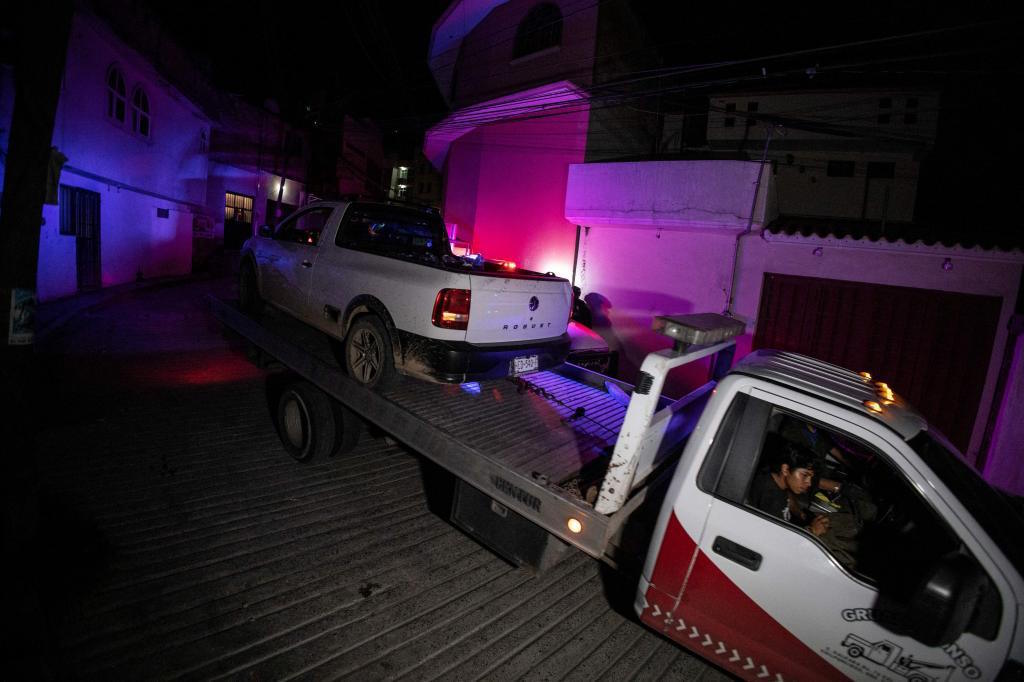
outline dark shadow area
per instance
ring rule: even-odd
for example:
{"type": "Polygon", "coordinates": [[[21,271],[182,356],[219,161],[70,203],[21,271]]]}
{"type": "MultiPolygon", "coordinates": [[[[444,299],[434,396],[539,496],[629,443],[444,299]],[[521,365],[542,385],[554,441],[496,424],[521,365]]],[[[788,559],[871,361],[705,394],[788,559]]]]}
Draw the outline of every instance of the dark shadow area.
{"type": "Polygon", "coordinates": [[[6,623],[5,643],[10,653],[4,670],[14,679],[71,679],[74,671],[64,669],[56,635],[80,611],[83,599],[93,592],[100,577],[106,572],[112,561],[113,549],[93,518],[78,502],[43,490],[25,491],[20,500],[10,499],[6,503],[15,505],[31,518],[12,518],[19,526],[4,528],[5,548],[17,550],[8,558],[7,587],[11,588],[5,601],[6,623]]]}
{"type": "Polygon", "coordinates": [[[429,510],[450,524],[450,517],[456,482],[455,476],[446,470],[429,460],[421,456],[417,456],[427,502],[427,506],[429,510]]]}
{"type": "Polygon", "coordinates": [[[607,551],[613,553],[613,558],[617,565],[617,570],[606,564],[601,564],[601,576],[605,594],[613,608],[624,616],[635,619],[633,605],[639,581],[647,555],[651,548],[652,537],[671,478],[670,474],[652,483],[646,499],[629,517],[610,542],[607,551]]]}
{"type": "Polygon", "coordinates": [[[278,403],[283,392],[290,384],[301,379],[298,375],[289,370],[281,370],[267,373],[265,383],[265,399],[269,418],[273,425],[275,432],[279,432],[278,416],[278,403]]]}

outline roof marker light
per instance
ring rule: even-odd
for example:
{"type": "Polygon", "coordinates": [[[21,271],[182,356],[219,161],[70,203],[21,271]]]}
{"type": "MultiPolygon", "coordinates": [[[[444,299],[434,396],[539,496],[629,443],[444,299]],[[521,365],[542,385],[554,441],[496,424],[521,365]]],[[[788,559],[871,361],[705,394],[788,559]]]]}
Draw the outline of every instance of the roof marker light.
{"type": "Polygon", "coordinates": [[[569,518],[567,522],[567,526],[570,531],[575,534],[578,534],[582,532],[582,523],[578,519],[574,518],[569,518]]]}
{"type": "Polygon", "coordinates": [[[894,401],[894,393],[886,383],[882,382],[875,382],[876,392],[878,396],[886,401],[894,401]]]}
{"type": "Polygon", "coordinates": [[[870,411],[876,413],[881,413],[883,410],[882,406],[877,402],[869,400],[862,402],[866,408],[870,411]]]}
{"type": "Polygon", "coordinates": [[[869,372],[863,371],[858,373],[859,376],[863,379],[867,381],[871,381],[872,377],[872,376],[869,372]]]}

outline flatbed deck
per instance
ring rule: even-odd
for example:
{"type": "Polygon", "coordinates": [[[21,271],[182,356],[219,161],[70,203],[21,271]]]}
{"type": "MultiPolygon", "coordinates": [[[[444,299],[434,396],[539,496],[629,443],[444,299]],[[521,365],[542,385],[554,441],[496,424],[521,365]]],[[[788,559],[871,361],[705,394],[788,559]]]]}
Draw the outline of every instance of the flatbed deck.
{"type": "Polygon", "coordinates": [[[433,384],[407,378],[389,392],[371,392],[345,376],[335,360],[330,337],[277,311],[267,310],[257,320],[241,312],[234,303],[211,297],[210,302],[216,317],[250,341],[263,352],[310,381],[360,415],[478,489],[590,555],[603,558],[611,530],[617,525],[613,518],[599,514],[581,498],[590,479],[600,481],[627,408],[603,388],[608,378],[571,365],[518,377],[457,385],[433,384]],[[572,534],[565,525],[570,516],[582,522],[583,532],[572,534]]]}

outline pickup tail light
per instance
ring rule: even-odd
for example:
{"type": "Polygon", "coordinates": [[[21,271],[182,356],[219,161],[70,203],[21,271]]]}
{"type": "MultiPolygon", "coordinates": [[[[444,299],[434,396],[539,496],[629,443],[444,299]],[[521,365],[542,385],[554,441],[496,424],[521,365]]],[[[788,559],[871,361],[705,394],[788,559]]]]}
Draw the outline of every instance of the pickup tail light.
{"type": "Polygon", "coordinates": [[[447,329],[466,330],[468,326],[470,311],[471,290],[462,289],[442,289],[437,295],[432,315],[432,325],[447,329]]]}

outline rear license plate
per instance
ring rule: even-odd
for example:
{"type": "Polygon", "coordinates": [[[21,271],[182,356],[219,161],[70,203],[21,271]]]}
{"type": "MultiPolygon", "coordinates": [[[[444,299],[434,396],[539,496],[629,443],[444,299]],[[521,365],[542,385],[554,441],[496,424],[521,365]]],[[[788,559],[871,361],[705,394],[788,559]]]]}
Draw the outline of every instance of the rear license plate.
{"type": "Polygon", "coordinates": [[[539,367],[539,359],[537,355],[530,355],[532,356],[517,357],[513,359],[512,368],[512,374],[519,374],[531,371],[536,371],[539,367]]]}

